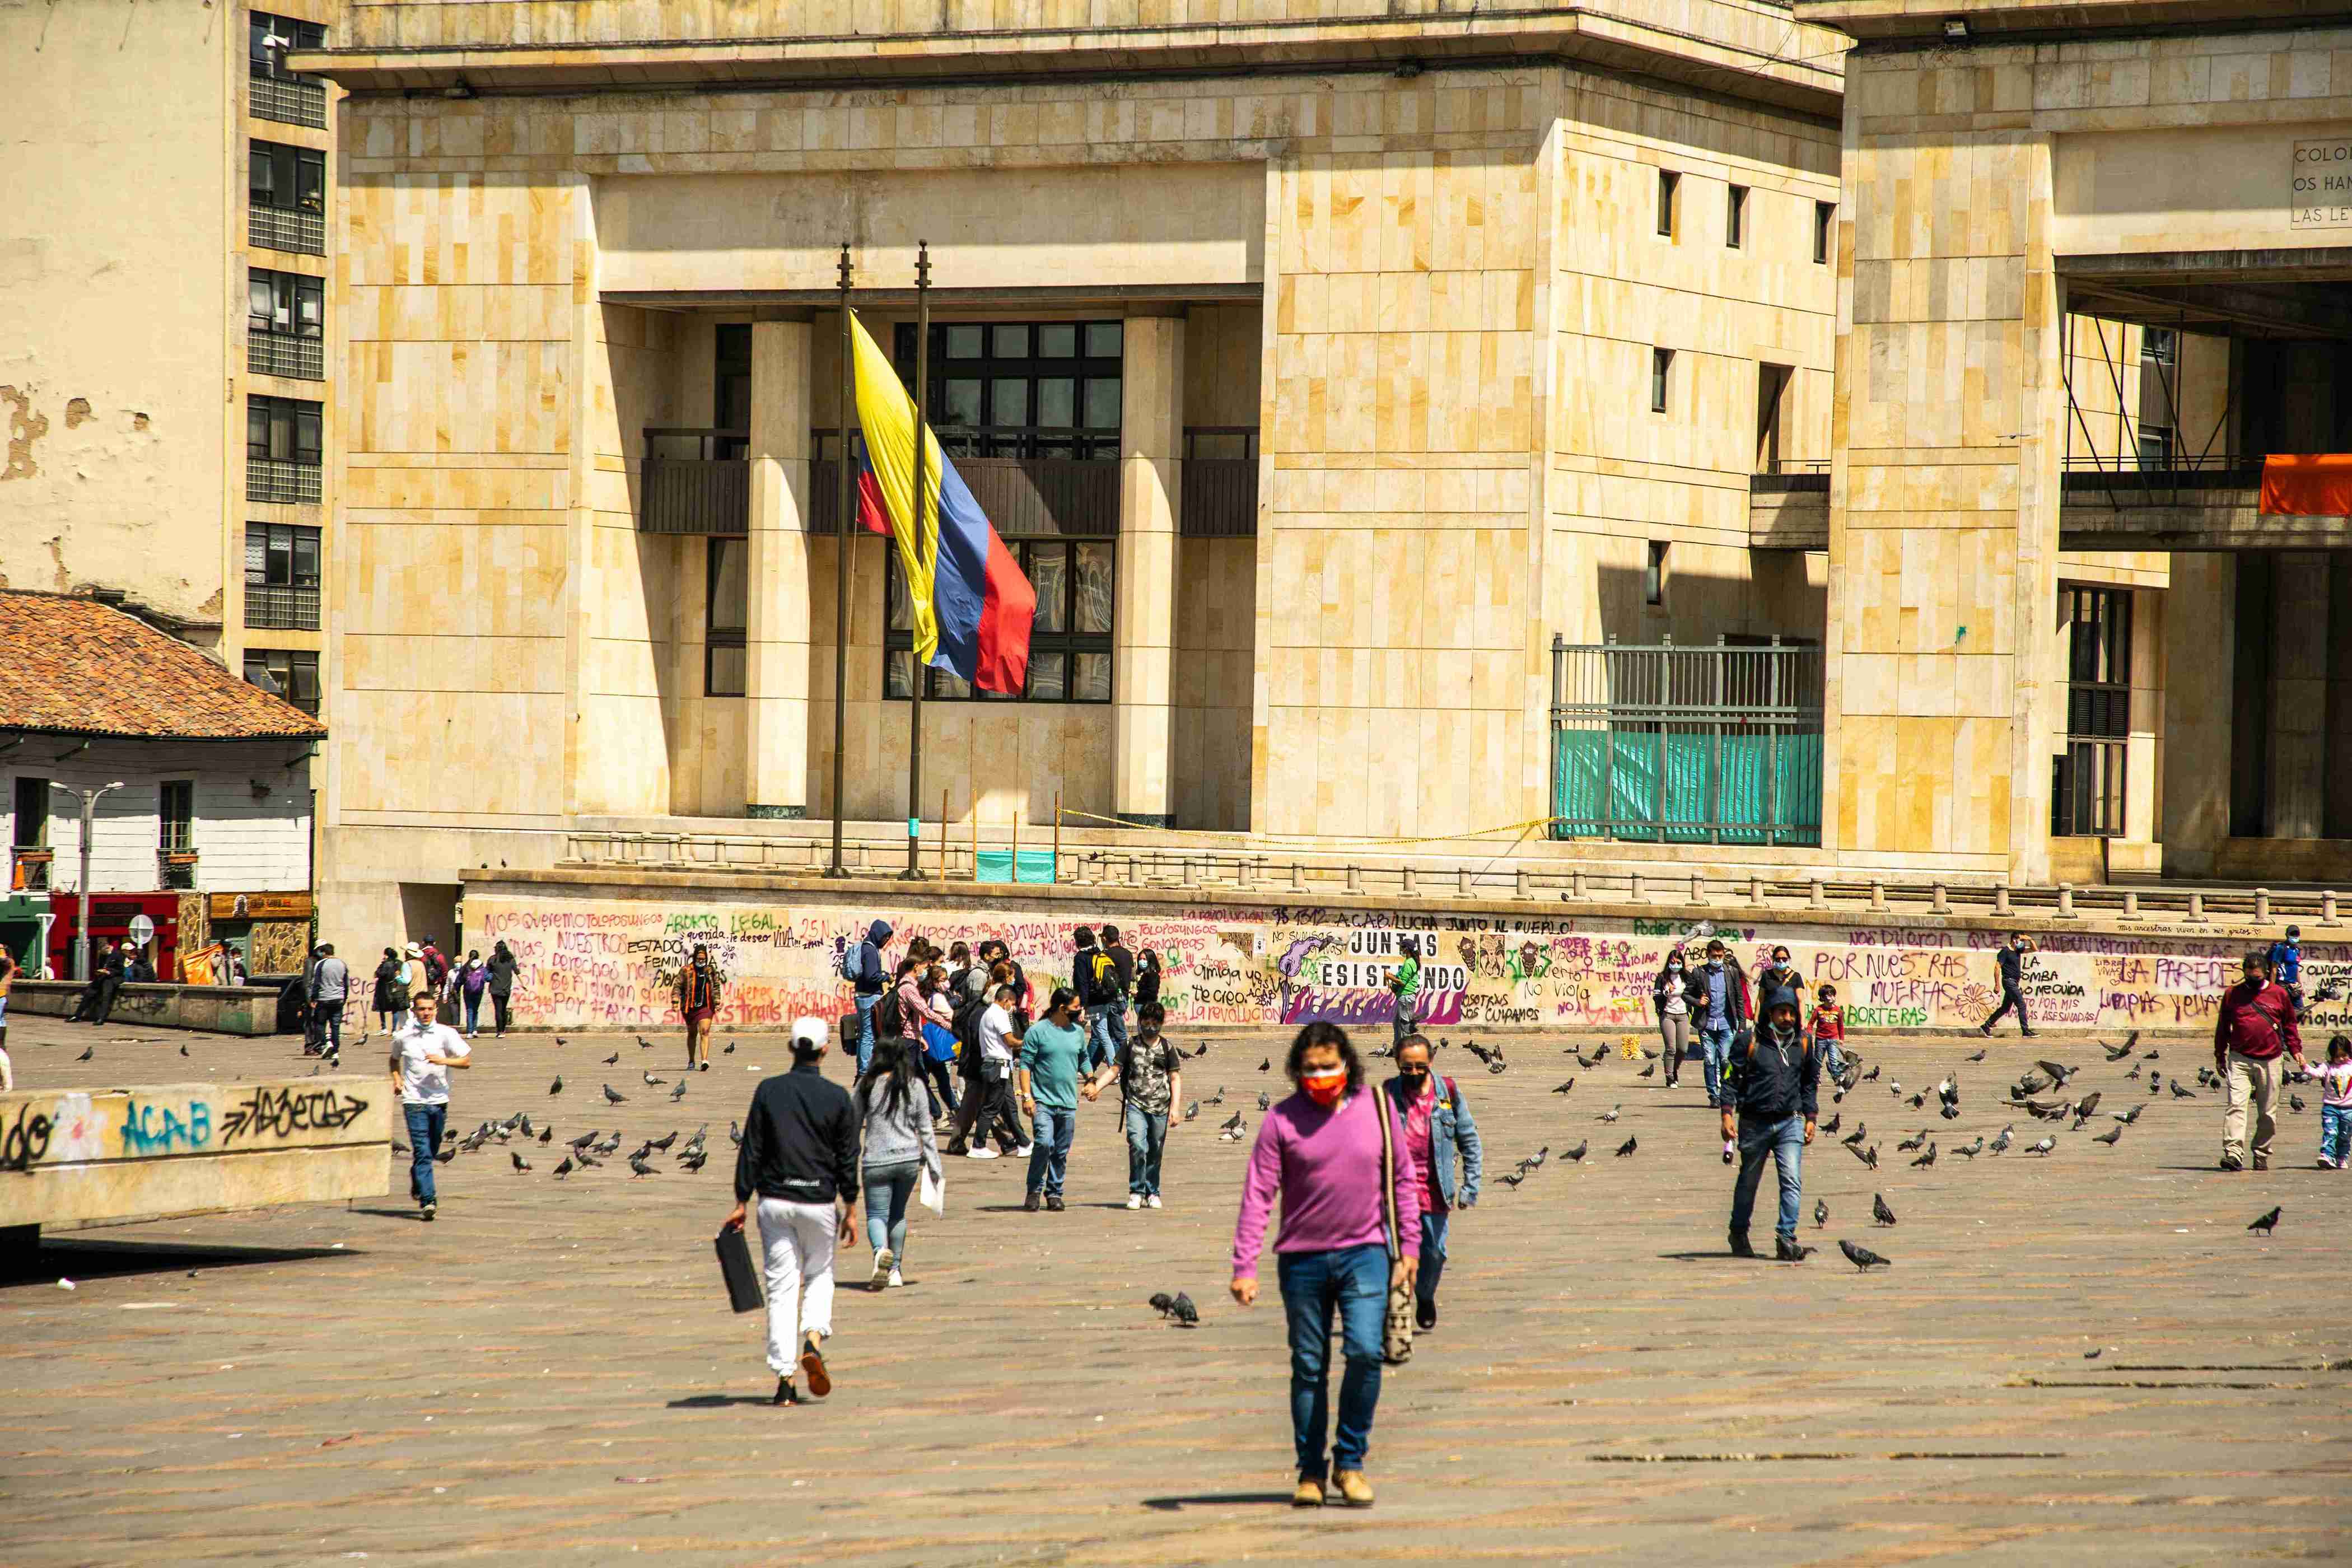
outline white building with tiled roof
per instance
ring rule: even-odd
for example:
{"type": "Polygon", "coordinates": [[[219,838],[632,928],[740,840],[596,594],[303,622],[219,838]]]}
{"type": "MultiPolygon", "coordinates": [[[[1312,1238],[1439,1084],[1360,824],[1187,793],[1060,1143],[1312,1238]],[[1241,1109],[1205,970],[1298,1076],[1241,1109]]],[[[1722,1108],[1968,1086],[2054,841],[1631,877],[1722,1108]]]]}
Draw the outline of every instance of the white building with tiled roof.
{"type": "Polygon", "coordinates": [[[120,937],[142,915],[154,927],[149,952],[160,978],[177,978],[180,959],[218,935],[244,950],[254,973],[280,972],[297,963],[309,940],[313,865],[311,763],[327,731],[310,715],[128,614],[86,597],[0,591],[0,819],[9,848],[6,886],[0,889],[0,943],[30,970],[68,973],[80,900],[82,795],[94,793],[88,869],[93,937],[120,937]]]}

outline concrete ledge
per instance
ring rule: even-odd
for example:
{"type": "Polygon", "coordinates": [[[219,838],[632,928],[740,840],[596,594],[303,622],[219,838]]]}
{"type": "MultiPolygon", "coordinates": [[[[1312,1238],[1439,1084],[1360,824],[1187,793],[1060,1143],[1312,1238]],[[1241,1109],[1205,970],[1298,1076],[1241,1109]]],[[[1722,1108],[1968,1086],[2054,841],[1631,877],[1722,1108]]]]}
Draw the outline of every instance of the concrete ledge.
{"type": "Polygon", "coordinates": [[[340,1076],[234,1085],[183,1084],[86,1091],[38,1090],[0,1095],[0,1227],[47,1227],[384,1194],[389,1189],[392,1094],[383,1079],[340,1076]]]}
{"type": "MultiPolygon", "coordinates": [[[[276,1034],[279,995],[275,988],[135,984],[123,985],[116,994],[111,1020],[157,1027],[181,1028],[247,1036],[276,1034]]],[[[15,983],[9,1000],[10,1009],[28,1016],[68,1017],[84,987],[80,982],[19,980],[15,983]]]]}

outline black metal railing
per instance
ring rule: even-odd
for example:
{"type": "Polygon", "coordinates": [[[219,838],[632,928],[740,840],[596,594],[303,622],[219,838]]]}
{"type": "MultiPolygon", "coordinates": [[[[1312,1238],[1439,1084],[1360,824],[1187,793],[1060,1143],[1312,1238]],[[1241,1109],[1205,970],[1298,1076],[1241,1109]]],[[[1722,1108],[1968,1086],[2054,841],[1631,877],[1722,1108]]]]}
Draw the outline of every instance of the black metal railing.
{"type": "Polygon", "coordinates": [[[255,205],[249,207],[248,237],[250,245],[285,252],[324,256],[325,220],[323,212],[255,205]]]}
{"type": "Polygon", "coordinates": [[[2175,493],[2260,489],[2264,466],[2263,456],[2227,453],[2196,454],[2175,452],[2161,461],[2151,462],[2145,453],[2118,458],[2090,455],[2069,456],[2063,460],[2062,490],[2069,496],[2109,493],[2119,501],[2143,505],[2153,500],[2171,500],[2175,493]]]}
{"type": "MultiPolygon", "coordinates": [[[[1118,464],[1115,457],[1074,458],[1051,454],[1074,448],[1084,432],[1046,427],[1018,432],[1007,427],[940,427],[938,438],[976,502],[1002,538],[1115,537],[1119,526],[1118,464]],[[1032,447],[1028,455],[977,455],[970,450],[975,431],[988,431],[988,446],[1032,447]]],[[[839,433],[826,429],[814,431],[809,524],[811,532],[829,535],[837,531],[839,433]]]]}
{"type": "Polygon", "coordinates": [[[321,466],[317,463],[302,463],[247,457],[247,498],[249,501],[296,503],[315,503],[321,500],[321,466]]]}
{"type": "Polygon", "coordinates": [[[248,373],[310,380],[324,380],[322,339],[248,328],[248,373]]]}
{"type": "Polygon", "coordinates": [[[642,430],[646,450],[641,465],[638,530],[646,533],[684,536],[740,536],[749,533],[751,464],[737,454],[748,437],[748,430],[709,427],[649,426],[642,430]],[[691,456],[674,455],[680,446],[691,448],[691,456]]]}
{"type": "Polygon", "coordinates": [[[326,128],[327,100],[323,84],[314,79],[268,76],[257,71],[249,76],[249,111],[255,118],[318,129],[326,128]]]}
{"type": "Polygon", "coordinates": [[[320,588],[314,586],[263,585],[247,584],[245,592],[245,624],[252,628],[318,631],[320,624],[320,588]]]}
{"type": "Polygon", "coordinates": [[[1187,537],[1215,538],[1255,537],[1257,532],[1259,484],[1258,432],[1255,426],[1189,426],[1184,430],[1179,532],[1187,537]]]}

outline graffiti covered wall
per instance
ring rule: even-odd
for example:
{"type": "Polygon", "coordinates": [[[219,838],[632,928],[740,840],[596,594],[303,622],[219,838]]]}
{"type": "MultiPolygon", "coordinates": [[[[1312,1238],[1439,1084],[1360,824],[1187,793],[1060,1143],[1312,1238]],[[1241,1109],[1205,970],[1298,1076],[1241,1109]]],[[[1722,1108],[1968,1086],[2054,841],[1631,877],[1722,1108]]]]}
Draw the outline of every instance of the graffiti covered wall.
{"type": "MultiPolygon", "coordinates": [[[[1158,952],[1171,1024],[1278,1026],[1324,1018],[1351,1026],[1386,1024],[1393,1015],[1388,983],[1410,935],[1423,950],[1422,1021],[1434,1027],[1601,1029],[1649,1027],[1654,982],[1666,952],[1694,936],[1720,935],[1753,973],[1780,943],[1811,984],[1835,983],[1853,1030],[1972,1028],[1997,1003],[1996,933],[1937,928],[1740,927],[1580,918],[1517,921],[1357,910],[1206,907],[1130,910],[1115,917],[1130,949],[1158,952]]],[[[893,924],[892,961],[917,932],[943,945],[993,935],[1005,941],[1039,992],[1069,974],[1075,919],[1045,918],[1028,910],[856,909],[740,902],[518,898],[484,891],[468,897],[468,930],[509,943],[521,964],[515,998],[519,1022],[530,1026],[656,1028],[675,1024],[677,972],[697,942],[708,944],[725,981],[720,1029],[777,1029],[803,1013],[833,1017],[850,1006],[840,958],[877,916],[893,924]]],[[[2251,939],[2243,936],[2048,934],[2025,963],[2026,992],[2037,1027],[2115,1030],[2207,1026],[2251,939]]],[[[2352,976],[2352,945],[2308,947],[2304,983],[2309,994],[2352,976]]],[[[2314,1008],[2311,1027],[2345,1027],[2341,1001],[2314,1008]]]]}

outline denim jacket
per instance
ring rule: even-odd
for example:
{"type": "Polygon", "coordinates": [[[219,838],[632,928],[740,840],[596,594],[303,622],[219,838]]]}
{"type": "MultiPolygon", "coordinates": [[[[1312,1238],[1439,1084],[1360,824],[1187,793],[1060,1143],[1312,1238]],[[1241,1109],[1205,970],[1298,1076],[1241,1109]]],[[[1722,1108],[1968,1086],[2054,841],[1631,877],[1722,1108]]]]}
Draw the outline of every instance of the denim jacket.
{"type": "MultiPolygon", "coordinates": [[[[1464,1097],[1452,1080],[1434,1075],[1439,1094],[1432,1111],[1432,1162],[1435,1168],[1439,1194],[1448,1208],[1474,1206],[1478,1197],[1483,1167],[1482,1145],[1476,1126],[1464,1097]],[[1461,1169],[1458,1183],[1456,1172],[1457,1156],[1461,1169]]],[[[1402,1079],[1391,1078],[1384,1086],[1401,1120],[1406,1105],[1402,1079]]]]}

